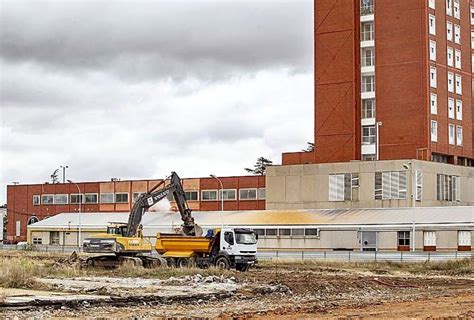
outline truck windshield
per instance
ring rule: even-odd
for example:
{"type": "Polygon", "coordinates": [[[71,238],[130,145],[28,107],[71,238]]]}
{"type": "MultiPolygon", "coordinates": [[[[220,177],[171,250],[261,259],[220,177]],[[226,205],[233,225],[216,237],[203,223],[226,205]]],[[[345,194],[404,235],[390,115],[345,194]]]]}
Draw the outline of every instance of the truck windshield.
{"type": "Polygon", "coordinates": [[[236,232],[236,242],[239,244],[254,244],[257,242],[256,238],[255,233],[240,233],[236,232]]]}

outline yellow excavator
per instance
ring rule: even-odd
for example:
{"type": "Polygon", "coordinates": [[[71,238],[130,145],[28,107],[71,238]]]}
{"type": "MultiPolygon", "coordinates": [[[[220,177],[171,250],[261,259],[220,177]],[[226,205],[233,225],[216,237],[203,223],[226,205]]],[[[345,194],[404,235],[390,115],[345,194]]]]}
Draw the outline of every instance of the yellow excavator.
{"type": "Polygon", "coordinates": [[[152,245],[148,240],[143,237],[143,229],[141,222],[144,214],[154,205],[172,193],[183,222],[181,226],[179,234],[184,236],[197,237],[201,236],[202,230],[195,222],[191,215],[191,210],[188,206],[179,176],[174,172],[171,173],[169,185],[158,189],[165,184],[166,179],[146,193],[141,195],[136,201],[131,210],[127,223],[115,222],[109,222],[106,233],[97,235],[87,238],[83,242],[83,251],[87,253],[101,253],[104,255],[89,256],[86,261],[89,266],[114,267],[128,261],[137,266],[152,267],[157,267],[167,263],[165,259],[149,255],[152,251],[152,245]]]}

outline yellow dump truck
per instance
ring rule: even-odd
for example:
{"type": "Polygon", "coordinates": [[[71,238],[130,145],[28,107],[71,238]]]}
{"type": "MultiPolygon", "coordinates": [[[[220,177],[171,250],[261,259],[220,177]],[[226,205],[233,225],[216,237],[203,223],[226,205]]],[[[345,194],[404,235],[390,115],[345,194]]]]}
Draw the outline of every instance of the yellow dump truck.
{"type": "Polygon", "coordinates": [[[205,237],[187,236],[178,234],[160,233],[157,234],[155,248],[157,252],[165,258],[170,266],[183,267],[190,265],[194,265],[203,268],[214,266],[223,269],[227,269],[234,268],[240,271],[247,271],[250,267],[256,263],[257,237],[254,231],[249,229],[226,227],[222,229],[218,228],[209,230],[205,237]]]}

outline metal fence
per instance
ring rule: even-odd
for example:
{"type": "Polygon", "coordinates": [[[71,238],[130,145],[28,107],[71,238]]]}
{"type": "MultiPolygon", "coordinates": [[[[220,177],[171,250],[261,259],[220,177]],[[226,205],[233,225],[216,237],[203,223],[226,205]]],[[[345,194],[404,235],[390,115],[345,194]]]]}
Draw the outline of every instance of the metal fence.
{"type": "Polygon", "coordinates": [[[474,257],[474,252],[402,252],[388,252],[372,251],[368,252],[354,251],[320,251],[316,252],[304,251],[260,251],[258,254],[258,260],[269,260],[273,259],[302,260],[332,261],[345,262],[383,262],[387,261],[394,262],[431,262],[464,259],[468,258],[473,259],[474,257]]]}
{"type": "MultiPolygon", "coordinates": [[[[291,251],[275,250],[273,251],[260,251],[256,254],[259,260],[270,260],[274,259],[291,260],[304,260],[327,261],[350,262],[382,262],[386,261],[395,262],[430,262],[464,259],[469,258],[474,260],[474,252],[407,252],[390,252],[372,251],[368,252],[354,251],[291,251]]],[[[41,245],[43,246],[28,246],[4,245],[0,244],[0,250],[29,250],[39,252],[62,253],[70,253],[79,251],[77,247],[53,246],[41,245]]]]}

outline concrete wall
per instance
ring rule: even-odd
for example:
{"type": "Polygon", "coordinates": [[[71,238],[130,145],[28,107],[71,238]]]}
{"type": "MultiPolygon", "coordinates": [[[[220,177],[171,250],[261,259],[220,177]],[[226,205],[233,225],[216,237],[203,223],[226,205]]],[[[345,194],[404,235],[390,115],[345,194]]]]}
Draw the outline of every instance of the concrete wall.
{"type": "MultiPolygon", "coordinates": [[[[411,206],[412,180],[411,171],[404,169],[403,165],[411,160],[393,160],[391,161],[362,161],[326,164],[313,164],[278,166],[272,166],[267,169],[267,197],[266,208],[270,210],[291,209],[315,209],[366,208],[403,207],[411,206]],[[395,200],[375,200],[375,173],[386,171],[407,171],[407,199],[395,200]],[[329,201],[329,175],[338,173],[359,173],[359,201],[329,201]]],[[[422,201],[417,201],[415,205],[424,207],[433,206],[468,205],[474,205],[474,168],[424,161],[413,160],[413,169],[422,172],[423,182],[422,201]],[[460,202],[445,202],[437,200],[437,174],[455,175],[460,177],[460,202]]]]}

